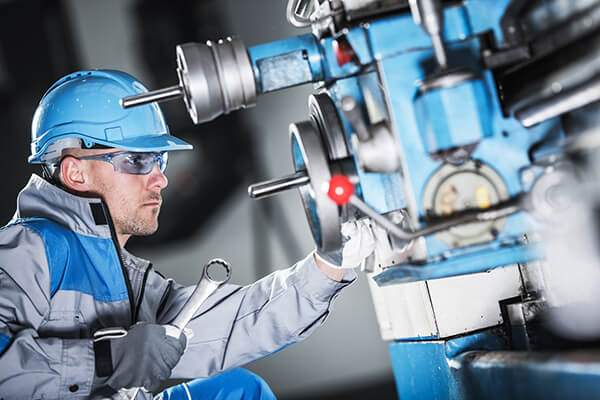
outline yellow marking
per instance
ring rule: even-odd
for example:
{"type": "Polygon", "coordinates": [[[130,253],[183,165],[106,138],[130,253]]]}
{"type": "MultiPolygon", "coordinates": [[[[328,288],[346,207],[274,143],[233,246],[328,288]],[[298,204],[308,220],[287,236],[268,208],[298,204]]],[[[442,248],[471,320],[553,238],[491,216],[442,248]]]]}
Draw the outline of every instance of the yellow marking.
{"type": "Polygon", "coordinates": [[[483,209],[487,208],[491,205],[489,192],[487,188],[483,186],[478,186],[476,189],[475,194],[477,205],[479,208],[483,209]]]}

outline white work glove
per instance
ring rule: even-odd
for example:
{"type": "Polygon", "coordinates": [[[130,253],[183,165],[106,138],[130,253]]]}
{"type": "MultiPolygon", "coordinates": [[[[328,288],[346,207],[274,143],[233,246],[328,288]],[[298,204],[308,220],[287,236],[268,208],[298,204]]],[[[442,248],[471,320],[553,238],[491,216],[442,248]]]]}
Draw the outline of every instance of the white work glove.
{"type": "Polygon", "coordinates": [[[358,268],[368,256],[374,251],[375,245],[375,238],[370,226],[370,220],[364,219],[355,221],[348,221],[342,224],[341,230],[342,238],[342,245],[340,249],[325,253],[318,250],[316,255],[335,268],[358,268]]]}

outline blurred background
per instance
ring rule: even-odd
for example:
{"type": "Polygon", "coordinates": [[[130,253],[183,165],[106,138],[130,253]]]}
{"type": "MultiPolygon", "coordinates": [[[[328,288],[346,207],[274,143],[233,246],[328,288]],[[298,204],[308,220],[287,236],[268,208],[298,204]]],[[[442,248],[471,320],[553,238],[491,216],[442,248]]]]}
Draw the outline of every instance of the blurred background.
{"type": "MultiPolygon", "coordinates": [[[[123,70],[137,77],[151,89],[177,84],[175,69],[175,46],[184,42],[213,40],[232,35],[240,35],[247,47],[304,33],[290,26],[285,19],[285,2],[281,0],[234,1],[230,0],[182,0],[178,2],[122,0],[0,0],[0,112],[3,123],[1,154],[4,180],[0,202],[0,217],[7,222],[14,212],[16,195],[36,169],[28,165],[31,118],[38,102],[47,88],[60,77],[75,70],[98,68],[123,70]]],[[[128,247],[134,254],[151,260],[157,270],[183,284],[195,284],[202,266],[209,258],[222,257],[233,263],[233,283],[247,285],[277,269],[288,267],[311,252],[314,247],[299,196],[292,191],[258,201],[250,200],[246,191],[248,184],[293,172],[288,131],[289,123],[307,118],[307,98],[313,87],[307,86],[261,96],[255,108],[225,116],[202,126],[193,125],[181,100],[161,105],[172,133],[194,144],[195,150],[171,154],[167,173],[170,183],[164,194],[165,202],[161,211],[159,232],[150,237],[133,240],[128,247]]],[[[396,398],[387,345],[380,338],[366,278],[361,274],[357,282],[339,298],[325,325],[307,340],[247,366],[264,377],[280,399],[396,398]]]]}

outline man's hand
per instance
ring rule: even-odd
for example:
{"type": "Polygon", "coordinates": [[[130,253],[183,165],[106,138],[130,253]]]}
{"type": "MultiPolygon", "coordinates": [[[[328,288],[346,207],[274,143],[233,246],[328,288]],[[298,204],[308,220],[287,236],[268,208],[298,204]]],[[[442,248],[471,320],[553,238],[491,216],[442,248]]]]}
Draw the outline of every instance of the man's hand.
{"type": "Polygon", "coordinates": [[[373,251],[375,247],[375,239],[372,231],[369,225],[371,221],[364,219],[356,221],[349,221],[342,224],[341,232],[342,234],[342,245],[340,249],[331,252],[325,253],[318,251],[315,254],[315,259],[319,268],[330,278],[337,281],[341,280],[344,274],[344,268],[354,268],[359,267],[362,263],[373,251]]]}
{"type": "Polygon", "coordinates": [[[186,346],[186,335],[181,334],[179,340],[167,335],[165,328],[161,325],[146,323],[138,323],[130,328],[126,336],[110,340],[110,351],[112,360],[113,372],[107,382],[110,387],[116,390],[124,388],[143,387],[152,392],[159,389],[162,381],[169,377],[172,370],[182,356],[186,346]]]}

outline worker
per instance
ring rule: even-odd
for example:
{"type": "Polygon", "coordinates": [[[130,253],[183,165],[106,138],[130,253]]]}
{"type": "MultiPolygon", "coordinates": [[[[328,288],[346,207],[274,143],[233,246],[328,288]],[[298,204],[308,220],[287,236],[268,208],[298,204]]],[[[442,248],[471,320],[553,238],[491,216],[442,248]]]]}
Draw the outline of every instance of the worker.
{"type": "Polygon", "coordinates": [[[126,110],[120,106],[120,98],[148,91],[137,79],[121,71],[93,70],[70,74],[57,81],[43,96],[33,116],[30,164],[41,164],[43,176],[33,175],[18,196],[15,217],[0,231],[0,399],[118,398],[126,388],[145,387],[136,398],[151,398],[167,378],[190,379],[187,383],[164,390],[156,398],[274,399],[269,386],[259,377],[239,367],[305,338],[324,322],[339,291],[356,279],[352,269],[338,267],[356,267],[373,249],[373,241],[364,225],[354,224],[346,244],[335,252],[323,254],[312,253],[288,269],[277,271],[248,286],[223,285],[204,303],[187,327],[189,333],[176,338],[166,335],[165,326],[174,319],[194,288],[180,285],[156,272],[150,262],[130,254],[124,247],[131,236],[147,236],[157,231],[169,151],[192,149],[191,145],[171,135],[156,102],[126,110]]]}

